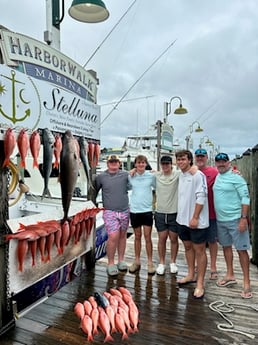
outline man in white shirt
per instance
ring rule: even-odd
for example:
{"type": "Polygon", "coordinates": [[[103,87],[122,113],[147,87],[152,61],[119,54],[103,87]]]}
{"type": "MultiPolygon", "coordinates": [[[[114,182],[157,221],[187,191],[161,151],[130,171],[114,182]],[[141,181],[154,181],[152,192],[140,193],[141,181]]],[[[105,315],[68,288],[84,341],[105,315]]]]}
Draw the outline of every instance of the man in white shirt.
{"type": "Polygon", "coordinates": [[[179,238],[183,241],[188,268],[188,272],[187,276],[177,281],[180,286],[195,282],[195,258],[197,265],[197,276],[196,287],[192,296],[196,299],[202,299],[204,296],[204,280],[207,264],[206,246],[207,238],[207,229],[209,226],[209,219],[207,191],[207,183],[205,175],[199,170],[193,176],[189,171],[193,163],[193,154],[188,150],[181,150],[176,153],[176,158],[177,164],[181,171],[179,178],[178,195],[178,205],[177,222],[179,225],[179,238]]]}

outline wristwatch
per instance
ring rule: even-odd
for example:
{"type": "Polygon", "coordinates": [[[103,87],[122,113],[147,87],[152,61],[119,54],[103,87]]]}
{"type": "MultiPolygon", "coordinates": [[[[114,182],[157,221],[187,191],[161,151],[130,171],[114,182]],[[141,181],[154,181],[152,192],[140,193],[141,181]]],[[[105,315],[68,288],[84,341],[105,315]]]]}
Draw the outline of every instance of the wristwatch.
{"type": "Polygon", "coordinates": [[[241,218],[247,219],[247,216],[245,215],[241,215],[241,218]]]}

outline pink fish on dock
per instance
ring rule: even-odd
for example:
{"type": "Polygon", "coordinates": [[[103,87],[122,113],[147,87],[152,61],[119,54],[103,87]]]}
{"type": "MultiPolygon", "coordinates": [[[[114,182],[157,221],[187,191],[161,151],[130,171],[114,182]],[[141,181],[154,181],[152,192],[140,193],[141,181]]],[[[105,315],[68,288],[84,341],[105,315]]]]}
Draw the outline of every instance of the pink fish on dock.
{"type": "Polygon", "coordinates": [[[87,339],[88,341],[92,341],[93,339],[92,331],[93,327],[93,325],[91,317],[89,315],[85,315],[82,320],[81,323],[81,327],[84,333],[87,334],[87,339]]]}
{"type": "Polygon", "coordinates": [[[124,340],[128,339],[128,336],[126,332],[126,326],[123,318],[121,314],[117,313],[115,315],[115,322],[116,328],[121,334],[122,332],[122,340],[124,340]]]}
{"type": "Polygon", "coordinates": [[[107,315],[104,310],[105,309],[99,308],[99,325],[102,331],[105,336],[104,342],[113,341],[115,341],[114,340],[110,333],[111,332],[111,328],[110,321],[107,315]]]}
{"type": "Polygon", "coordinates": [[[84,306],[82,303],[78,302],[77,302],[74,307],[74,312],[79,319],[81,320],[83,319],[85,315],[85,311],[84,306]]]}

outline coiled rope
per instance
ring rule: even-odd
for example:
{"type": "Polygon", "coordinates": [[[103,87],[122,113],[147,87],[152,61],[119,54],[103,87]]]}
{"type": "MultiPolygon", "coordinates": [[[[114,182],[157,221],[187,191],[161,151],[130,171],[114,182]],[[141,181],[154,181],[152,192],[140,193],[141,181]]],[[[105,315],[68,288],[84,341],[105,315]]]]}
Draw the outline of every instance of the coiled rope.
{"type": "Polygon", "coordinates": [[[258,308],[255,307],[251,305],[242,304],[238,303],[226,303],[222,301],[216,301],[209,304],[209,308],[213,311],[218,313],[227,323],[219,323],[217,326],[218,329],[223,331],[241,334],[248,337],[248,338],[253,339],[255,338],[255,335],[251,334],[252,333],[245,332],[235,328],[233,322],[227,318],[224,314],[230,313],[235,311],[234,305],[243,308],[249,308],[257,312],[258,312],[258,308]]]}

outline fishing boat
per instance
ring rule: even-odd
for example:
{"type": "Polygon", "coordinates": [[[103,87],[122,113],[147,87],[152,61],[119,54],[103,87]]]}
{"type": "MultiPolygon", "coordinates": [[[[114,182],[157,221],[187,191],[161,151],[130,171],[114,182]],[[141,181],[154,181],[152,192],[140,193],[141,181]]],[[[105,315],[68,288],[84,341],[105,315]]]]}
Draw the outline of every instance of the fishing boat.
{"type": "Polygon", "coordinates": [[[163,154],[170,155],[172,158],[173,164],[175,164],[175,154],[176,146],[173,142],[173,127],[167,124],[160,124],[160,128],[158,128],[159,124],[158,123],[151,126],[147,133],[141,134],[135,134],[127,136],[121,149],[104,149],[102,152],[101,160],[97,171],[102,171],[106,169],[106,162],[108,155],[115,154],[119,156],[121,163],[121,169],[130,171],[134,166],[134,160],[138,155],[142,155],[146,156],[148,163],[147,169],[158,170],[158,163],[160,156],[165,155],[163,154]]]}

